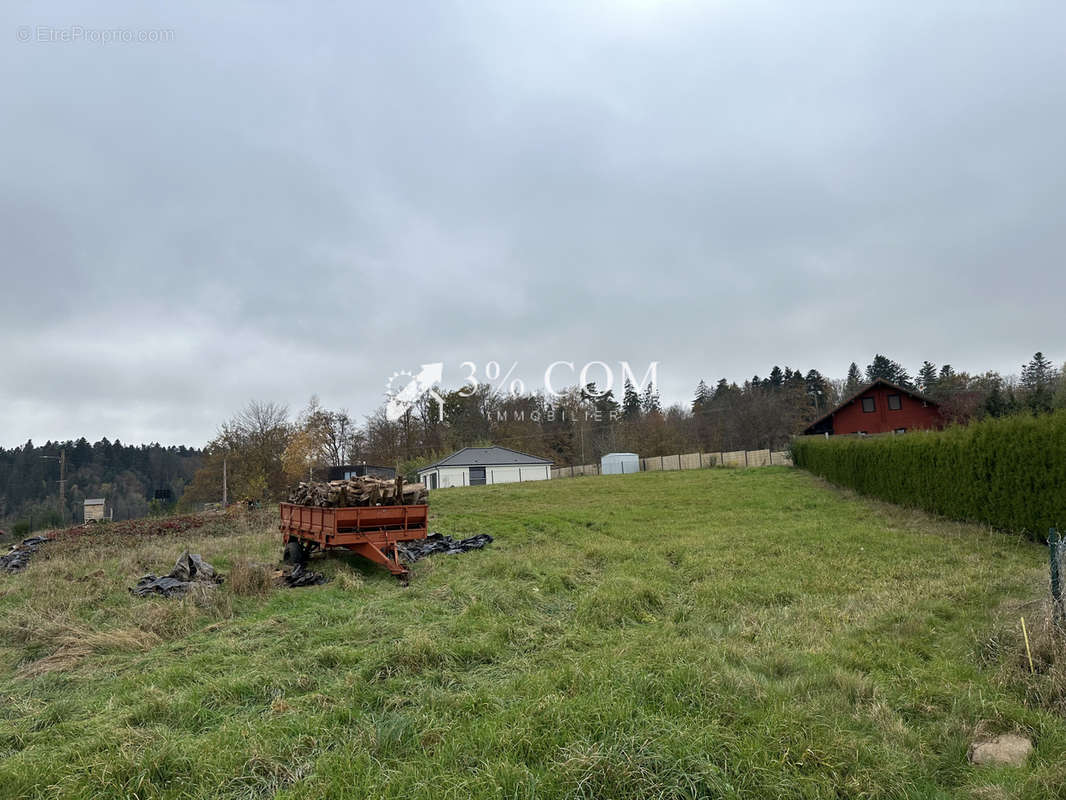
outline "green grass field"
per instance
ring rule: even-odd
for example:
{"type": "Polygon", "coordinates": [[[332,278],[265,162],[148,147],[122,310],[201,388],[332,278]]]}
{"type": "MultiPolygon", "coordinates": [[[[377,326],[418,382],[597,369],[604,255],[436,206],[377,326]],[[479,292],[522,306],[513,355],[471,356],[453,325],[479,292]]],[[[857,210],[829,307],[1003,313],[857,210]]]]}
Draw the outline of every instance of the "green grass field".
{"type": "Polygon", "coordinates": [[[24,573],[0,578],[0,798],[640,798],[1045,797],[1066,795],[1066,725],[1055,671],[1036,656],[1043,674],[1027,675],[1017,622],[1023,612],[1039,627],[1046,584],[1046,551],[1034,543],[864,500],[829,487],[801,471],[775,467],[612,476],[440,491],[433,494],[434,529],[457,536],[487,531],[498,539],[485,551],[420,561],[408,589],[357,557],[316,560],[332,580],[326,586],[258,592],[245,581],[182,600],[136,599],[126,591],[144,571],[166,572],[186,544],[227,573],[247,561],[277,561],[281,545],[270,513],[219,522],[172,539],[123,540],[105,535],[50,547],[24,573]],[[1034,738],[1036,752],[1023,768],[977,768],[966,763],[967,747],[979,725],[984,731],[1018,730],[1034,738]]]}

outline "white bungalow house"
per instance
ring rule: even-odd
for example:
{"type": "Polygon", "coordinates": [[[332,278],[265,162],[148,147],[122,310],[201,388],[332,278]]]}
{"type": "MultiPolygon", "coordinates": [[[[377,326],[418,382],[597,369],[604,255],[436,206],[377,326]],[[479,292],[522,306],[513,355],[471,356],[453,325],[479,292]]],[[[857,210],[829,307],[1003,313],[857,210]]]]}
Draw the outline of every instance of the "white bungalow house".
{"type": "Polygon", "coordinates": [[[419,478],[429,489],[550,479],[553,461],[501,447],[468,447],[418,471],[419,478]]]}

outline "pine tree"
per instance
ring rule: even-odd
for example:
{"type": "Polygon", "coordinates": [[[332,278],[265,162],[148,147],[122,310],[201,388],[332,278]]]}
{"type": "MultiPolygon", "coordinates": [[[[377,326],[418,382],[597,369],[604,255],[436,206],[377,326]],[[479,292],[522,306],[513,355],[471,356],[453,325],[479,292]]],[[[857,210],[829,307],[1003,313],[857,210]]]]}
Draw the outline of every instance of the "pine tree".
{"type": "Polygon", "coordinates": [[[804,380],[806,393],[809,399],[810,404],[817,410],[826,408],[828,404],[828,383],[818,370],[811,369],[806,375],[804,380]]]}
{"type": "Polygon", "coordinates": [[[641,410],[644,415],[655,413],[661,413],[661,408],[659,396],[655,389],[653,384],[649,383],[642,394],[641,399],[641,410]]]}
{"type": "Polygon", "coordinates": [[[640,396],[630,380],[626,378],[624,385],[623,406],[623,417],[627,419],[634,419],[639,418],[641,411],[641,403],[640,396]]]}
{"type": "Polygon", "coordinates": [[[931,362],[927,360],[923,362],[918,374],[918,388],[927,394],[931,392],[936,388],[937,380],[937,375],[936,366],[931,362]]]}
{"type": "Polygon", "coordinates": [[[845,381],[844,389],[844,393],[849,396],[859,391],[864,383],[857,363],[852,362],[849,367],[845,381]]]}
{"type": "Polygon", "coordinates": [[[1052,385],[1057,377],[1056,371],[1051,363],[1039,350],[1030,362],[1022,366],[1021,383],[1027,392],[1027,403],[1030,409],[1036,413],[1050,410],[1052,406],[1052,385]]]}
{"type": "Polygon", "coordinates": [[[695,397],[691,407],[694,414],[699,413],[704,410],[707,405],[710,401],[712,396],[711,392],[705,381],[701,379],[697,385],[695,397]]]}
{"type": "Polygon", "coordinates": [[[911,378],[902,365],[881,354],[876,354],[872,363],[867,366],[865,374],[866,380],[871,383],[879,378],[903,386],[911,386],[911,378]]]}
{"type": "Polygon", "coordinates": [[[780,367],[775,365],[770,372],[769,383],[770,388],[774,390],[780,389],[783,384],[784,376],[780,367]]]}
{"type": "Polygon", "coordinates": [[[613,391],[609,389],[594,399],[593,403],[602,420],[611,420],[617,418],[620,406],[614,398],[613,391]]]}

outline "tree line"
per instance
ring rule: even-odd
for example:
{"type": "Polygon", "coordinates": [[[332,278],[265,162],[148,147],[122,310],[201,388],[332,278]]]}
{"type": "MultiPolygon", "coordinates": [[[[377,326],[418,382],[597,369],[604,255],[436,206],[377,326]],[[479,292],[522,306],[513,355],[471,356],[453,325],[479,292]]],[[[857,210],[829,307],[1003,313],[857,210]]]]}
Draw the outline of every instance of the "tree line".
{"type": "Polygon", "coordinates": [[[39,446],[30,441],[11,449],[0,448],[0,528],[18,533],[82,522],[83,501],[88,498],[105,498],[116,520],[143,517],[150,512],[157,491],[170,494],[170,501],[159,500],[155,507],[162,511],[179,498],[200,467],[201,455],[199,450],[183,446],[127,445],[104,438],[94,444],[80,437],[76,440],[49,442],[39,446]],[[60,506],[59,495],[61,460],[65,456],[65,502],[60,506]]]}
{"type": "Polygon", "coordinates": [[[571,387],[550,400],[541,394],[504,395],[483,384],[443,393],[443,409],[427,393],[398,421],[387,420],[384,404],[359,423],[346,411],[325,409],[315,397],[293,419],[284,405],[254,402],[225,423],[202,453],[202,464],[183,498],[187,506],[220,500],[224,467],[231,499],[274,499],[283,496],[286,487],[308,477],[324,478],[330,466],[360,463],[395,467],[410,477],[419,468],[463,447],[494,444],[550,458],[558,465],[596,463],[606,452],[629,451],[646,457],[696,451],[709,452],[786,447],[791,437],[878,378],[883,378],[936,400],[949,422],[963,424],[975,419],[1023,413],[1038,414],[1066,406],[1064,373],[1038,352],[1013,377],[990,372],[973,375],[925,360],[913,375],[897,361],[879,353],[863,368],[853,361],[842,379],[829,379],[816,369],[804,370],[778,366],[741,383],[720,379],[712,385],[700,379],[691,402],[664,407],[653,388],[625,383],[619,396],[591,385],[571,387]]]}

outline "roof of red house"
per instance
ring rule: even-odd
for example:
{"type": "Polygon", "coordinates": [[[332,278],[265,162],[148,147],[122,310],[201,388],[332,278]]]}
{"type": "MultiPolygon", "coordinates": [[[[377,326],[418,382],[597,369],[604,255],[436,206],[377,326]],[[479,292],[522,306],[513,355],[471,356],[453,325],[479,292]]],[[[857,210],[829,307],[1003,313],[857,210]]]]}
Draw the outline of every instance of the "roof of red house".
{"type": "Polygon", "coordinates": [[[853,402],[867,392],[879,385],[899,391],[934,407],[939,407],[937,402],[917,391],[891,382],[883,378],[878,378],[862,387],[827,413],[809,423],[805,430],[812,428],[827,419],[847,405],[853,402]]]}

